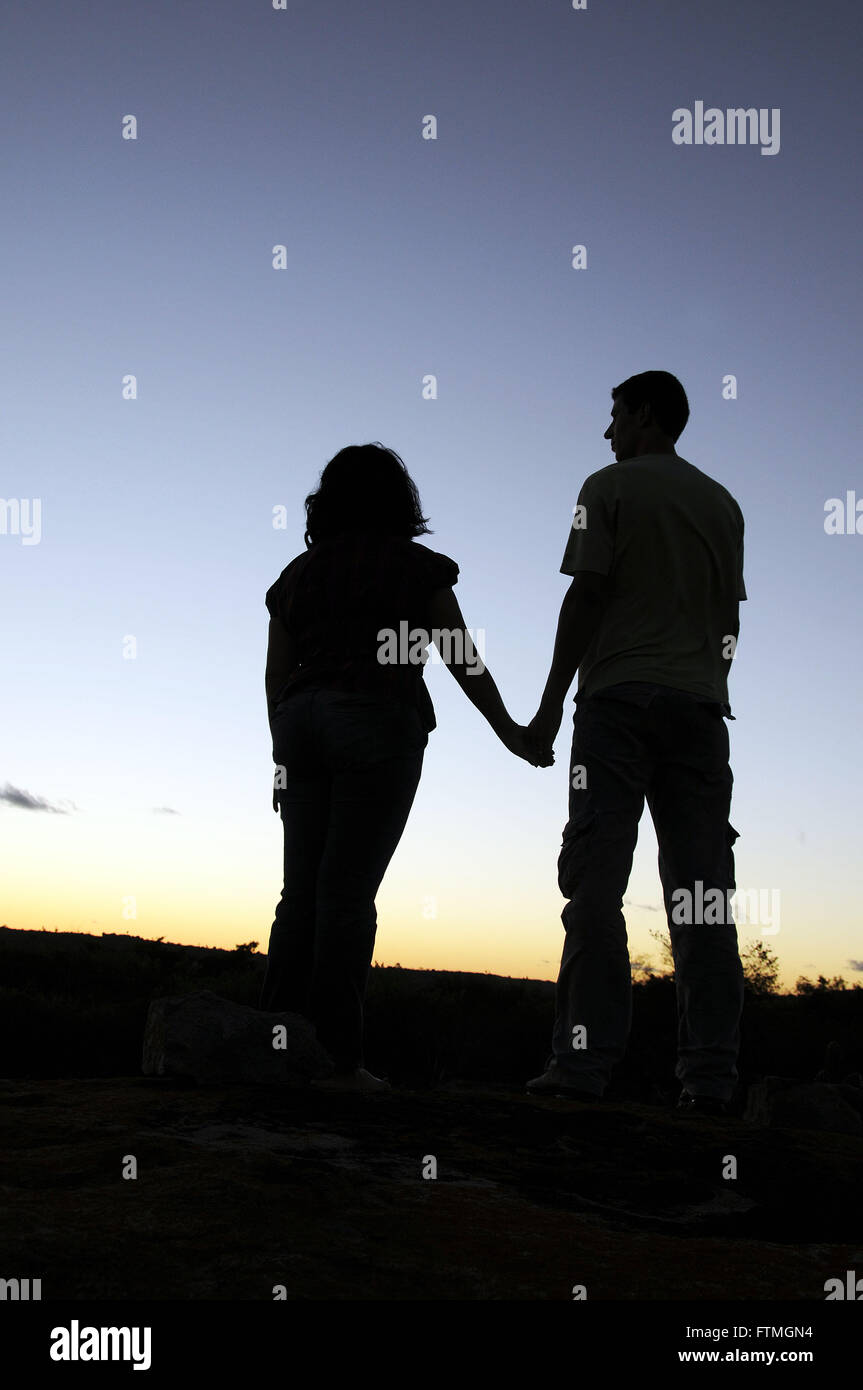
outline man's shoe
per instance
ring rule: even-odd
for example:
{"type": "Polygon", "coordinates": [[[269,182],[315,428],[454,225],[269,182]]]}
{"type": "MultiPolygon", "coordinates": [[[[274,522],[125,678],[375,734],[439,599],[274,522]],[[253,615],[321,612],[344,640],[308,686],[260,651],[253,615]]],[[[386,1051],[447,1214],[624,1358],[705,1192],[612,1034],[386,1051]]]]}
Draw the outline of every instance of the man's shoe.
{"type": "Polygon", "coordinates": [[[676,1109],[692,1113],[721,1116],[728,1114],[728,1107],[727,1102],[715,1097],[693,1094],[683,1089],[677,1103],[676,1109]]]}
{"type": "Polygon", "coordinates": [[[601,1094],[572,1086],[562,1082],[553,1071],[546,1071],[541,1075],[531,1080],[526,1083],[526,1090],[528,1094],[575,1100],[587,1103],[599,1103],[603,1099],[601,1094]]]}
{"type": "Polygon", "coordinates": [[[388,1080],[376,1077],[363,1068],[357,1068],[349,1072],[335,1074],[331,1077],[323,1080],[312,1080],[310,1084],[315,1088],[320,1090],[342,1092],[375,1092],[388,1091],[393,1088],[388,1080]]]}

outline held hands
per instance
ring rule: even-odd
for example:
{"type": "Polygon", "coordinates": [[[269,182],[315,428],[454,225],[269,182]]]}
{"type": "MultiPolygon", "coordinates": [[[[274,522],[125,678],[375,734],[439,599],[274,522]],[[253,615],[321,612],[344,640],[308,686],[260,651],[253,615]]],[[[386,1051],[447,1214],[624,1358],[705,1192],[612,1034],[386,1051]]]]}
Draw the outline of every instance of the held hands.
{"type": "Polygon", "coordinates": [[[517,756],[522,758],[535,767],[546,767],[554,764],[554,755],[552,747],[553,737],[546,742],[544,735],[534,733],[531,726],[521,726],[511,721],[499,735],[506,748],[517,756]]]}
{"type": "Polygon", "coordinates": [[[526,727],[527,735],[534,745],[540,748],[551,749],[560,727],[563,715],[563,707],[562,703],[551,706],[541,703],[538,711],[534,718],[526,727]]]}

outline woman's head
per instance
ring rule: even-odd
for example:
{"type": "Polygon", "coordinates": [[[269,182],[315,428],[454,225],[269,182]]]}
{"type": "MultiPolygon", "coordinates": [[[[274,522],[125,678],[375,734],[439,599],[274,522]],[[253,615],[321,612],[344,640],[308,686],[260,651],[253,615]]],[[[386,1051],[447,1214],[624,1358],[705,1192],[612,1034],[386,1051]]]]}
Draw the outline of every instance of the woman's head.
{"type": "Polygon", "coordinates": [[[393,451],[376,442],[359,446],[346,446],[327,463],[321,474],[318,488],[305,498],[306,520],[305,543],[308,548],[317,541],[333,536],[360,530],[411,538],[430,531],[423,516],[418,492],[401,458],[393,451]]]}

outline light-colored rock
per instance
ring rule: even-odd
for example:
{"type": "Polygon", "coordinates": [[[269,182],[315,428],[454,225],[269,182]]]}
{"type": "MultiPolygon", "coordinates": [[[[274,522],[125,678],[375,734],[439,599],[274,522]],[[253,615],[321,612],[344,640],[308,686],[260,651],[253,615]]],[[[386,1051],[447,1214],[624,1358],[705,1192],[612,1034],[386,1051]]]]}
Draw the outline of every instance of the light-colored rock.
{"type": "Polygon", "coordinates": [[[795,1078],[768,1076],[749,1087],[744,1119],[754,1124],[768,1127],[809,1129],[857,1135],[863,1134],[863,1119],[854,1088],[845,1085],[813,1082],[802,1082],[795,1078]]]}
{"type": "Polygon", "coordinates": [[[333,1074],[333,1061],[317,1040],[313,1025],[300,1015],[284,1012],[266,1012],[222,998],[209,990],[187,995],[152,999],[146,1021],[143,1045],[142,1071],[148,1075],[184,1077],[201,1084],[221,1085],[275,1083],[298,1086],[333,1074]],[[273,1031],[284,1027],[284,1040],[273,1031]]]}

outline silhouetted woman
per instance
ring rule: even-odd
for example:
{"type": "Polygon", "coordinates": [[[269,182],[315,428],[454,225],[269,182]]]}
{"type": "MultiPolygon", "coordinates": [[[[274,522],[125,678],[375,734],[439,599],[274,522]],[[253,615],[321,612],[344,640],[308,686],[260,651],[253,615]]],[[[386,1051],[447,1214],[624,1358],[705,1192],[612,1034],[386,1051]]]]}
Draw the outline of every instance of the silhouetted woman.
{"type": "Polygon", "coordinates": [[[412,629],[420,628],[435,643],[456,680],[508,749],[535,765],[548,765],[509,716],[492,679],[473,647],[452,588],[460,573],[454,560],[416,543],[413,538],[429,532],[416,488],[399,456],[378,443],[344,448],[323,469],[318,490],[306,497],[305,552],[290,562],[265,597],[270,619],[266,688],[276,774],[274,800],[284,826],[284,885],[271,931],[260,1008],[297,1012],[310,1019],[336,1067],[333,1079],[318,1085],[365,1090],[387,1089],[389,1083],[373,1076],[363,1067],[363,1004],[376,933],[375,896],[405,827],[418,784],[429,733],[437,724],[423,676],[426,653],[407,641],[412,629]],[[452,647],[433,637],[434,630],[452,632],[452,647]]]}

